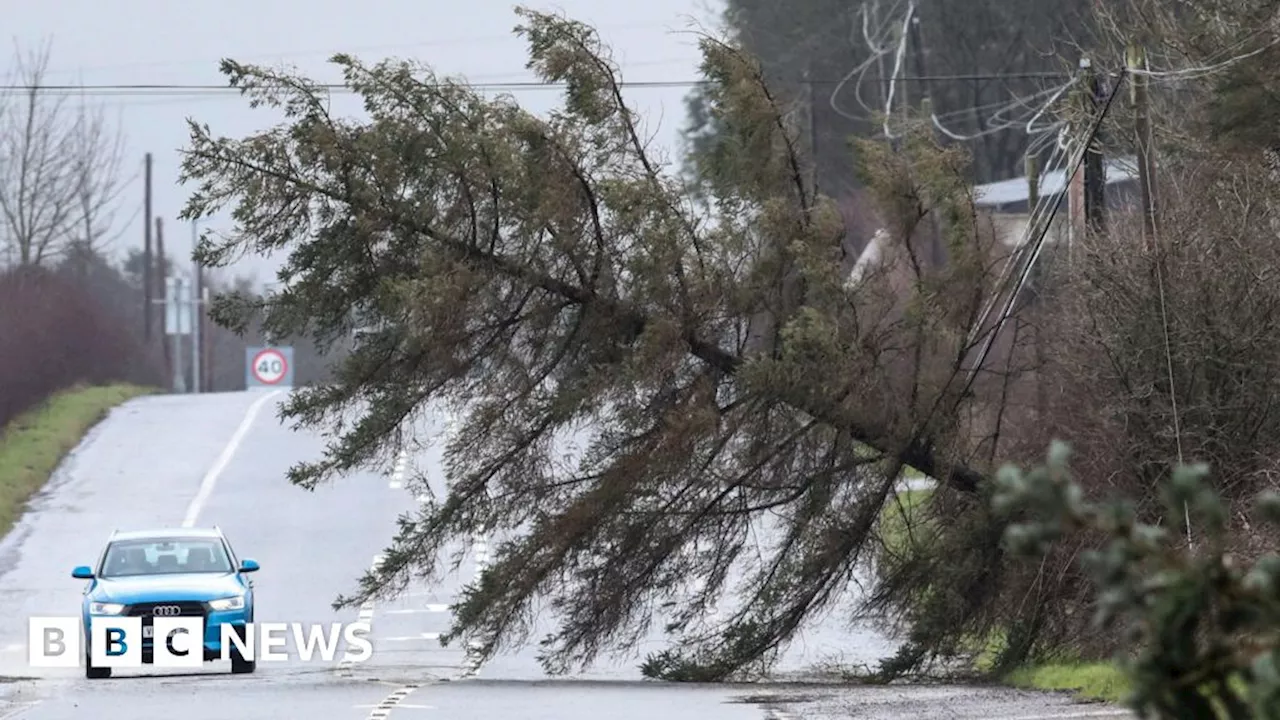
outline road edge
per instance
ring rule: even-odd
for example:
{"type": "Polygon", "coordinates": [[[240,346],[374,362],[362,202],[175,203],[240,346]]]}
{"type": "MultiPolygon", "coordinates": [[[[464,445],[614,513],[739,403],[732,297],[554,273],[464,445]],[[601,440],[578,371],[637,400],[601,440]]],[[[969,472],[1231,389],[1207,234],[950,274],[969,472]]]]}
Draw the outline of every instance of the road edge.
{"type": "Polygon", "coordinates": [[[64,465],[113,411],[133,400],[157,393],[158,389],[127,383],[114,383],[101,385],[77,385],[61,390],[17,417],[0,431],[0,516],[0,542],[19,527],[31,504],[48,486],[64,465]]]}

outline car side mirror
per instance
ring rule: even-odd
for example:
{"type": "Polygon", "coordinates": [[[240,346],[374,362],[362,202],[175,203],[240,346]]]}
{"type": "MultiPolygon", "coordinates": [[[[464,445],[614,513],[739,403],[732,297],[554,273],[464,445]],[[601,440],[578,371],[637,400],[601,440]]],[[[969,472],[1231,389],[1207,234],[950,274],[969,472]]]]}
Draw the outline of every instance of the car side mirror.
{"type": "Polygon", "coordinates": [[[259,570],[260,568],[259,564],[255,561],[251,559],[245,559],[241,561],[239,572],[246,573],[255,572],[259,570]]]}
{"type": "Polygon", "coordinates": [[[89,566],[77,566],[71,573],[72,577],[76,579],[89,580],[94,578],[94,572],[89,566]]]}

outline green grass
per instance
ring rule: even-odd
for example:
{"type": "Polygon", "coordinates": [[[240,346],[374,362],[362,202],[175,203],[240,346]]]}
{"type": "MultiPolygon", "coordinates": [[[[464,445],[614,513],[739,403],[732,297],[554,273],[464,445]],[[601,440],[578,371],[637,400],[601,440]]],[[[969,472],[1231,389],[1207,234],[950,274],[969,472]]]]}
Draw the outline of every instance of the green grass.
{"type": "Polygon", "coordinates": [[[1120,703],[1131,687],[1123,671],[1113,663],[1105,662],[1046,663],[1017,669],[1004,678],[1007,684],[1024,689],[1051,691],[1073,691],[1079,699],[1120,703]]]}
{"type": "Polygon", "coordinates": [[[106,416],[110,409],[132,398],[154,391],[150,389],[131,385],[121,384],[95,387],[75,387],[56,394],[37,407],[13,420],[0,435],[0,537],[8,533],[24,511],[27,503],[46,483],[64,457],[75,448],[90,429],[106,416]]]}

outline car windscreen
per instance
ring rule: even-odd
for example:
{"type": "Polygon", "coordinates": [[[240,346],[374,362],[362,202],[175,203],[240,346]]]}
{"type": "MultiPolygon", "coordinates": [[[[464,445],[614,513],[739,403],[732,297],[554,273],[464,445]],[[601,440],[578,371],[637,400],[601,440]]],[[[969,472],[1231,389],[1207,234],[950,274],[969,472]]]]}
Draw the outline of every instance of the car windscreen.
{"type": "Polygon", "coordinates": [[[101,569],[100,577],[106,578],[166,574],[194,573],[227,573],[233,570],[222,542],[215,538],[167,538],[159,539],[117,541],[110,544],[101,569]]]}

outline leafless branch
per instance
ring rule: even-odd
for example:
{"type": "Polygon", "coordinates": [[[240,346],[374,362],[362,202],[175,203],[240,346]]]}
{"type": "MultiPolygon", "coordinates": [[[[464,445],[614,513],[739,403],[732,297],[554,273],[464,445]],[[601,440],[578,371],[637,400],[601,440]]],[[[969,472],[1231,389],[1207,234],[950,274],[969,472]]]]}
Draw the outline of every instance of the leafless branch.
{"type": "Polygon", "coordinates": [[[15,49],[11,84],[27,88],[10,96],[0,110],[0,227],[9,264],[38,265],[51,262],[74,248],[79,252],[100,250],[112,240],[117,201],[128,182],[120,176],[124,147],[123,136],[111,126],[101,107],[93,107],[83,97],[78,104],[69,103],[70,96],[43,92],[52,48],[47,41],[36,50],[15,49]]]}

